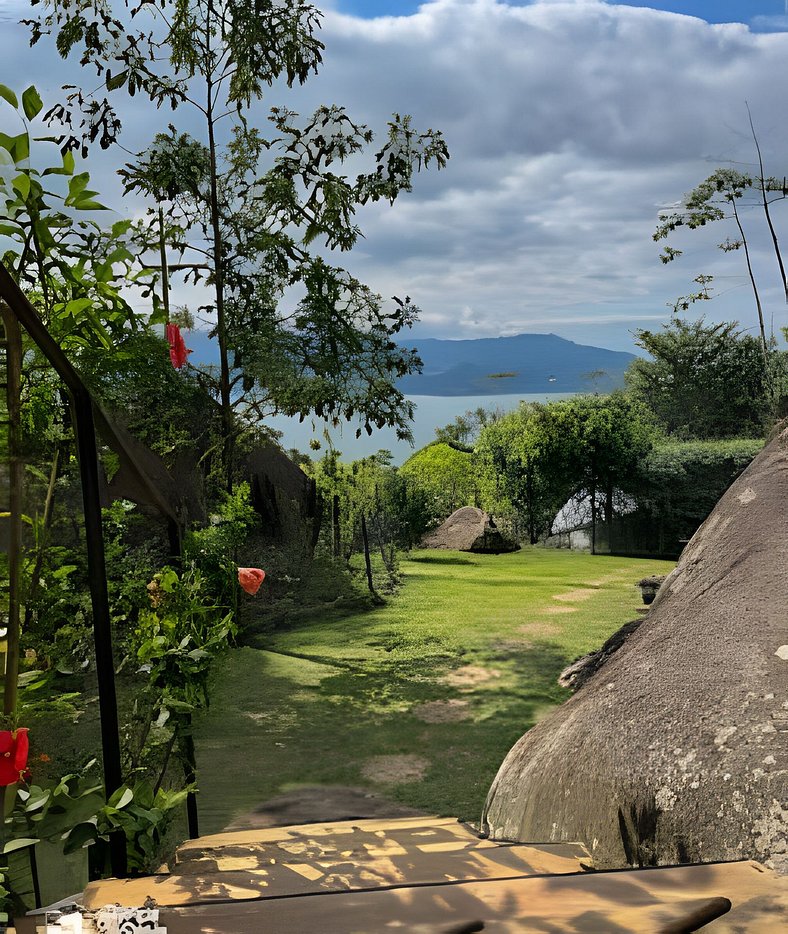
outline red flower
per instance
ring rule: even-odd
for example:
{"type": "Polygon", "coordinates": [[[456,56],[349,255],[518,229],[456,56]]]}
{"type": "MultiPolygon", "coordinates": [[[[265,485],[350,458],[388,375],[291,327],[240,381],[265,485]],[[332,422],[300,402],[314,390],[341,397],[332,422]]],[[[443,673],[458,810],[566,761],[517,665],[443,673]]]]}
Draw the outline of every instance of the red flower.
{"type": "Polygon", "coordinates": [[[238,578],[241,588],[247,593],[251,595],[255,595],[259,589],[265,577],[265,572],[257,568],[238,568],[238,578]]]}
{"type": "Polygon", "coordinates": [[[8,786],[20,781],[24,776],[27,769],[27,764],[29,744],[27,728],[20,728],[13,731],[4,730],[0,731],[0,786],[8,786]]]}
{"type": "Polygon", "coordinates": [[[173,365],[176,369],[180,369],[187,361],[187,357],[192,351],[186,348],[185,344],[178,325],[171,324],[167,324],[165,330],[166,338],[169,344],[170,350],[170,358],[173,365]]]}

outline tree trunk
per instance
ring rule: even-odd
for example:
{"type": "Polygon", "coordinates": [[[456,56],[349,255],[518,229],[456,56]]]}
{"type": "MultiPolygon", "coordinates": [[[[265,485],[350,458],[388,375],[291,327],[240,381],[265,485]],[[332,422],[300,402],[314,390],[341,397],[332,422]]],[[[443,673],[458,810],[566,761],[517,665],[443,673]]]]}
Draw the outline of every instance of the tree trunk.
{"type": "Polygon", "coordinates": [[[340,498],[338,494],[334,494],[332,501],[332,534],[333,556],[339,558],[341,551],[341,538],[340,515],[340,498]]]}
{"type": "MultiPolygon", "coordinates": [[[[233,483],[233,430],[229,362],[224,301],[224,290],[220,220],[218,198],[218,177],[214,119],[213,112],[213,82],[209,76],[207,82],[207,97],[206,116],[209,144],[210,170],[210,219],[212,234],[213,269],[217,322],[217,336],[220,360],[220,397],[223,452],[227,491],[232,493],[233,483]]],[[[212,0],[208,1],[208,37],[214,18],[214,9],[212,0]]]]}
{"type": "Polygon", "coordinates": [[[768,375],[769,354],[762,305],[753,270],[750,256],[749,247],[736,205],[734,196],[731,201],[733,213],[740,235],[744,250],[748,274],[754,296],[758,318],[762,351],[768,375]]]}
{"type": "MultiPolygon", "coordinates": [[[[196,754],[192,728],[192,720],[191,713],[186,713],[186,728],[183,732],[181,746],[183,757],[184,777],[188,785],[196,784],[196,754]]],[[[192,791],[187,794],[187,822],[189,837],[193,839],[199,838],[198,818],[196,796],[192,791]]]]}
{"type": "Polygon", "coordinates": [[[533,503],[533,478],[530,463],[527,464],[526,483],[527,511],[529,542],[533,545],[536,544],[537,538],[535,531],[534,504],[533,503]]]}
{"type": "Polygon", "coordinates": [[[591,541],[591,555],[596,554],[596,479],[594,475],[591,480],[590,495],[591,521],[591,528],[592,532],[591,541]]]}
{"type": "Polygon", "coordinates": [[[169,282],[168,266],[166,255],[166,249],[164,233],[164,221],[163,208],[159,205],[158,217],[159,219],[159,238],[160,260],[162,276],[162,294],[164,310],[167,324],[170,323],[169,282]]]}
{"type": "Polygon", "coordinates": [[[608,541],[608,552],[613,553],[613,488],[612,481],[608,480],[606,485],[605,502],[605,521],[607,529],[608,541]]]}
{"type": "Polygon", "coordinates": [[[366,572],[369,591],[373,596],[377,596],[374,588],[371,563],[369,543],[366,520],[365,516],[362,512],[361,519],[361,529],[363,544],[366,572]]]}

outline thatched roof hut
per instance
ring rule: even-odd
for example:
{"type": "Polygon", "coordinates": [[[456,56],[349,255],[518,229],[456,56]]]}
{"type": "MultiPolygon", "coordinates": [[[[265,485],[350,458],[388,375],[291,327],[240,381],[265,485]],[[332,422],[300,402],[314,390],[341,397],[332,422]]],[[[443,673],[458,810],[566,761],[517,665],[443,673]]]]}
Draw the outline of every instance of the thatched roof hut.
{"type": "Polygon", "coordinates": [[[482,825],[493,839],[558,841],[581,839],[592,847],[597,866],[651,865],[751,858],[788,871],[788,432],[774,439],[729,489],[686,548],[676,569],[666,580],[643,623],[573,697],[522,737],[505,759],[489,793],[482,825]]]}

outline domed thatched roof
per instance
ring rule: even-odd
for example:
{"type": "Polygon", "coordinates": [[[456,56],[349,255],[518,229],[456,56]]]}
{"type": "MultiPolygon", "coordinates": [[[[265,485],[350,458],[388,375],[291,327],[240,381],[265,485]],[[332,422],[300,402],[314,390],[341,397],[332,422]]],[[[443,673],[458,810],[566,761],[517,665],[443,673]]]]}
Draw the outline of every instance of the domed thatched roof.
{"type": "Polygon", "coordinates": [[[455,511],[439,526],[424,536],[421,545],[426,548],[458,550],[479,553],[501,553],[519,550],[517,544],[506,537],[499,531],[491,517],[485,512],[475,507],[465,506],[455,511]]]}
{"type": "Polygon", "coordinates": [[[677,567],[663,585],[647,617],[622,647],[575,695],[525,735],[508,754],[489,793],[482,824],[493,839],[538,841],[582,840],[592,849],[596,864],[602,868],[754,858],[785,871],[788,866],[788,429],[772,442],[729,489],[686,548],[677,567]]]}

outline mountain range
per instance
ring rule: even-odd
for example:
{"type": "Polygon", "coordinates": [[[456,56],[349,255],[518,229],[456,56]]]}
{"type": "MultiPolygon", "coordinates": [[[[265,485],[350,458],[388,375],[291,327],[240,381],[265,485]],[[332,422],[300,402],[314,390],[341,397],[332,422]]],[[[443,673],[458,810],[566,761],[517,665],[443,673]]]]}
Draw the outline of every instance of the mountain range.
{"type": "MultiPolygon", "coordinates": [[[[635,358],[634,354],[579,344],[552,334],[526,333],[507,337],[456,340],[429,338],[400,342],[409,347],[416,347],[424,364],[422,373],[409,375],[399,380],[399,388],[408,396],[462,396],[545,393],[606,392],[623,385],[623,373],[635,358]]],[[[217,342],[209,340],[206,331],[185,332],[186,345],[193,351],[189,362],[198,365],[218,364],[217,342]]]]}
{"type": "Polygon", "coordinates": [[[458,340],[436,339],[432,338],[414,341],[424,364],[422,373],[407,376],[399,381],[399,388],[407,395],[453,396],[466,395],[490,395],[524,393],[567,393],[597,391],[607,392],[623,385],[624,372],[635,358],[634,354],[578,344],[552,334],[526,333],[507,337],[458,340]]]}

